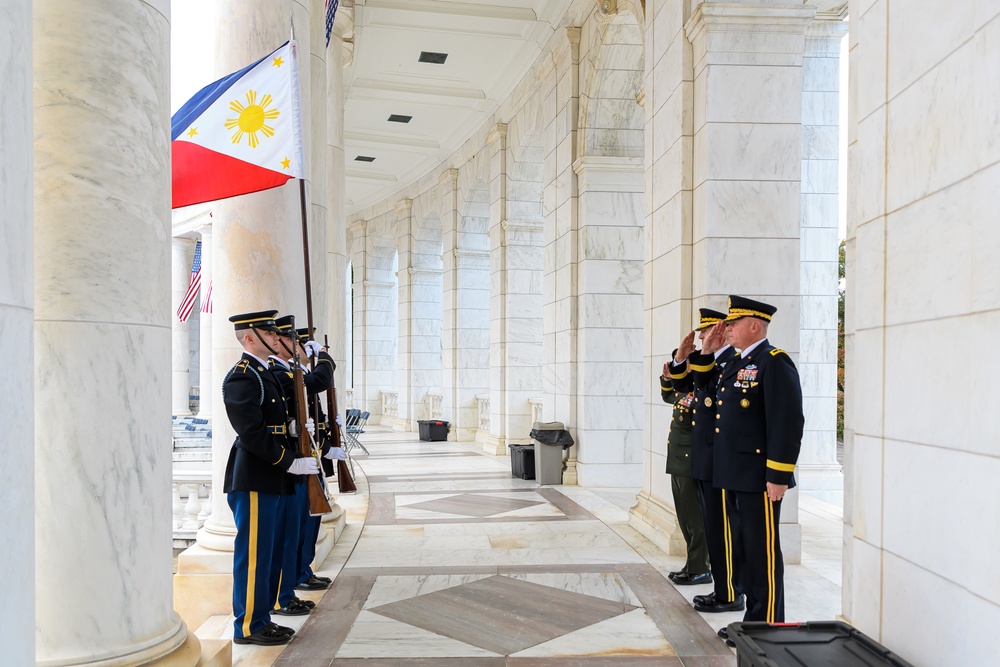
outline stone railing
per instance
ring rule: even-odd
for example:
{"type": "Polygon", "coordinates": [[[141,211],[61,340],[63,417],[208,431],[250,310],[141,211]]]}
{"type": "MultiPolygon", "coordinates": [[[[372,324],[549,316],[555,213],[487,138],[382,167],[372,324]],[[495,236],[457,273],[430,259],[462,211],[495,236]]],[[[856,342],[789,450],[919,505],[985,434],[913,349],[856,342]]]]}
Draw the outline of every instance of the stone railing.
{"type": "Polygon", "coordinates": [[[542,421],[543,409],[543,398],[538,397],[534,398],[529,398],[528,402],[531,409],[530,417],[532,425],[536,422],[542,421]]]}
{"type": "Polygon", "coordinates": [[[491,422],[490,417],[490,394],[477,394],[475,396],[478,406],[479,425],[478,426],[479,430],[489,432],[491,422]]]}
{"type": "Polygon", "coordinates": [[[428,391],[425,395],[425,400],[427,419],[432,420],[439,420],[443,418],[443,393],[435,391],[428,391]]]}
{"type": "Polygon", "coordinates": [[[172,486],[173,498],[172,508],[173,528],[173,544],[175,548],[183,548],[194,544],[197,532],[204,524],[212,510],[212,469],[180,469],[175,465],[173,472],[172,486]]]}
{"type": "Polygon", "coordinates": [[[398,392],[394,391],[388,391],[380,390],[379,394],[381,403],[380,410],[382,418],[396,418],[398,415],[398,392]]]}

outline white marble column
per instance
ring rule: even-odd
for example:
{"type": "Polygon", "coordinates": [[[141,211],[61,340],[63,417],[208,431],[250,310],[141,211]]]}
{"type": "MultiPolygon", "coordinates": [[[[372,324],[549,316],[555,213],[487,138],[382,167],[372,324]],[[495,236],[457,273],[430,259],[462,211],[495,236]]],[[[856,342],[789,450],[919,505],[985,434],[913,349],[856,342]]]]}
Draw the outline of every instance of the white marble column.
{"type": "Polygon", "coordinates": [[[0,302],[0,336],[15,353],[8,356],[7,388],[0,404],[0,420],[7,431],[0,447],[5,464],[0,468],[0,507],[4,508],[3,532],[0,538],[0,571],[5,573],[5,599],[19,602],[0,606],[0,639],[5,661],[13,665],[31,665],[35,658],[34,618],[35,614],[34,456],[33,395],[33,357],[32,152],[32,0],[14,0],[5,4],[4,17],[0,24],[0,71],[4,72],[5,93],[0,99],[0,201],[4,202],[4,213],[0,227],[0,302]]]}
{"type": "MultiPolygon", "coordinates": [[[[189,398],[191,382],[190,371],[190,362],[189,321],[181,322],[176,314],[179,306],[186,294],[190,281],[195,242],[185,237],[173,237],[172,244],[171,281],[172,285],[171,313],[172,343],[172,414],[176,416],[190,415],[189,398]]],[[[207,279],[203,279],[202,298],[207,288],[207,279]]],[[[202,277],[206,276],[203,270],[202,277]]]]}
{"type": "Polygon", "coordinates": [[[498,124],[486,138],[490,159],[490,408],[491,431],[484,445],[485,451],[499,455],[506,454],[508,444],[530,442],[531,410],[528,399],[539,395],[542,389],[541,374],[542,351],[541,328],[542,223],[539,216],[511,216],[509,211],[510,167],[512,162],[507,139],[507,124],[498,124]]]}
{"type": "MultiPolygon", "coordinates": [[[[443,305],[442,334],[444,409],[446,417],[451,421],[450,439],[466,441],[474,440],[479,426],[478,408],[475,395],[489,393],[489,254],[484,231],[488,222],[488,203],[481,204],[487,211],[483,217],[463,215],[459,200],[459,169],[449,169],[442,174],[439,185],[443,206],[442,301],[443,305]]],[[[466,202],[466,206],[476,206],[471,202],[466,202]]]]}
{"type": "Polygon", "coordinates": [[[171,655],[174,664],[195,665],[201,648],[174,611],[171,597],[170,394],[170,296],[169,23],[167,2],[83,0],[68,4],[54,0],[34,2],[35,244],[35,450],[46,454],[36,458],[35,659],[37,665],[139,665],[171,655]]]}
{"type": "Polygon", "coordinates": [[[580,304],[576,332],[578,352],[577,420],[574,433],[577,444],[577,475],[581,485],[623,487],[640,486],[642,475],[642,397],[644,381],[642,373],[643,306],[643,158],[583,156],[574,165],[579,187],[578,222],[579,253],[577,271],[578,281],[572,292],[580,304]]]}
{"type": "MultiPolygon", "coordinates": [[[[213,314],[201,312],[199,319],[199,418],[212,420],[213,414],[215,393],[212,386],[213,374],[212,334],[213,314]]],[[[212,225],[206,225],[200,228],[202,243],[202,304],[207,297],[210,284],[213,291],[213,311],[216,307],[215,287],[212,282],[214,249],[213,230],[212,225]]]]}
{"type": "Polygon", "coordinates": [[[803,62],[801,217],[801,275],[800,348],[798,366],[802,384],[806,423],[798,466],[799,489],[839,506],[843,500],[843,474],[836,458],[838,244],[838,175],[841,42],[848,29],[844,21],[816,19],[807,27],[803,62]]]}

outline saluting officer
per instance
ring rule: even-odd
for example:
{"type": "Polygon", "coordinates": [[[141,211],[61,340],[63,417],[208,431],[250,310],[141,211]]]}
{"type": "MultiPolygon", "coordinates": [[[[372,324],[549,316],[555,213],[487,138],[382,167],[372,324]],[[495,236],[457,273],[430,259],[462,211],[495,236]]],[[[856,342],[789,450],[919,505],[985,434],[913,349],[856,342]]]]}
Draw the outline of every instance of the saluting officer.
{"type": "MultiPolygon", "coordinates": [[[[310,517],[306,477],[298,477],[294,483],[294,494],[283,499],[279,509],[279,519],[284,525],[284,540],[285,548],[281,562],[277,565],[280,569],[279,585],[273,612],[280,615],[296,616],[309,614],[315,606],[314,602],[298,598],[294,592],[299,582],[300,562],[307,537],[306,532],[310,517]]],[[[304,356],[309,353],[300,347],[297,331],[293,329],[294,316],[288,315],[275,319],[279,335],[277,339],[277,353],[270,356],[268,360],[271,368],[281,383],[287,402],[287,410],[294,420],[297,410],[293,363],[296,355],[304,356]]],[[[326,389],[332,383],[333,361],[326,353],[320,352],[320,359],[313,374],[303,368],[303,382],[308,395],[314,395],[326,389]]],[[[311,416],[309,424],[311,433],[315,432],[315,417],[311,416]]],[[[298,442],[293,438],[293,445],[298,452],[298,442]]],[[[319,347],[314,345],[309,351],[316,352],[319,347]]],[[[313,542],[312,553],[316,549],[313,542]]]]}
{"type": "Polygon", "coordinates": [[[697,611],[711,613],[744,610],[744,599],[738,581],[739,542],[733,514],[727,505],[724,491],[713,485],[716,394],[722,371],[736,356],[736,352],[726,339],[724,320],[727,314],[708,308],[699,308],[699,326],[685,338],[674,355],[668,371],[674,389],[678,391],[693,390],[691,468],[691,476],[696,480],[700,514],[704,527],[714,587],[712,594],[694,596],[694,606],[697,611]],[[703,346],[699,352],[693,345],[696,333],[703,346]]]}
{"type": "Polygon", "coordinates": [[[727,490],[727,500],[738,517],[744,557],[741,576],[747,594],[745,621],[784,622],[783,567],[779,530],[781,502],[787,490],[795,485],[793,471],[799,454],[804,424],[801,387],[796,367],[786,352],[771,345],[767,339],[768,326],[776,310],[774,306],[740,296],[731,296],[726,323],[730,343],[742,353],[722,370],[717,397],[714,472],[714,485],[727,490]]]}
{"type": "Polygon", "coordinates": [[[313,457],[297,457],[287,437],[288,417],[284,393],[277,377],[271,372],[265,359],[275,348],[277,335],[274,317],[278,311],[270,310],[236,315],[230,318],[244,352],[240,360],[228,373],[223,384],[223,397],[228,417],[237,435],[229,455],[225,474],[224,491],[234,516],[237,531],[234,549],[234,574],[233,597],[235,643],[268,645],[288,643],[294,631],[270,622],[270,611],[275,601],[280,570],[274,565],[281,561],[283,549],[277,518],[281,496],[293,494],[292,475],[316,474],[320,467],[313,457]]]}

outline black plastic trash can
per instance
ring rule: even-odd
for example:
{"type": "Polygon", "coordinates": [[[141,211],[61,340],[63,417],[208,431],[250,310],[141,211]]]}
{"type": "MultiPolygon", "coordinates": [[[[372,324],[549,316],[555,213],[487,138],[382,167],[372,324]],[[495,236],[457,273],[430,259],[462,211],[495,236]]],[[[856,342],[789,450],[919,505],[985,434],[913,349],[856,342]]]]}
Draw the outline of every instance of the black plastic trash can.
{"type": "Polygon", "coordinates": [[[737,647],[737,667],[911,667],[913,666],[848,624],[837,621],[820,621],[816,622],[781,624],[772,624],[761,622],[743,622],[733,623],[728,626],[729,636],[737,647]]]}
{"type": "Polygon", "coordinates": [[[434,420],[418,420],[419,439],[422,441],[446,441],[448,436],[449,427],[450,423],[446,421],[434,420]]]}
{"type": "Polygon", "coordinates": [[[535,455],[533,445],[517,444],[509,444],[512,472],[512,476],[526,480],[535,480],[535,455]]]}

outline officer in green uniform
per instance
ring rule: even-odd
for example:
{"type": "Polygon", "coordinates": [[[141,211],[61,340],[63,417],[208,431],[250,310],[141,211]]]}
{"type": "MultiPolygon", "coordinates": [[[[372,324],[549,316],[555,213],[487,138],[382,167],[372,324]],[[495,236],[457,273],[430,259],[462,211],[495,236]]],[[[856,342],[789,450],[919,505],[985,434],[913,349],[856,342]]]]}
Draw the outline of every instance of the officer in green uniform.
{"type": "Polygon", "coordinates": [[[723,369],[718,386],[713,483],[727,491],[727,501],[737,516],[744,557],[740,569],[746,600],[745,621],[784,622],[783,567],[779,530],[781,502],[787,490],[795,485],[793,473],[800,449],[804,423],[801,387],[797,370],[787,353],[767,341],[767,328],[777,308],[768,304],[739,296],[731,296],[726,321],[729,342],[742,352],[723,369]]]}
{"type": "Polygon", "coordinates": [[[691,392],[675,392],[668,375],[670,364],[664,364],[664,373],[660,378],[661,396],[664,401],[673,405],[673,413],[668,437],[666,471],[671,477],[671,487],[677,519],[687,547],[687,557],[685,565],[680,571],[670,572],[667,577],[677,585],[692,585],[712,582],[705,533],[700,509],[697,482],[691,477],[692,411],[695,395],[691,392]]]}

